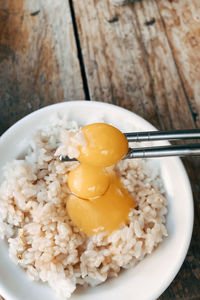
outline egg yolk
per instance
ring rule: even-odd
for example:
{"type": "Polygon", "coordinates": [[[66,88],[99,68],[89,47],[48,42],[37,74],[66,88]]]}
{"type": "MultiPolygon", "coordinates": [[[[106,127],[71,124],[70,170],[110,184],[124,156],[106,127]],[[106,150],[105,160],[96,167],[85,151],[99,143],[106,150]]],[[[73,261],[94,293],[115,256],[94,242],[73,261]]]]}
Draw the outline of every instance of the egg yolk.
{"type": "Polygon", "coordinates": [[[68,186],[72,193],[81,198],[89,199],[95,197],[100,196],[105,193],[109,186],[110,182],[109,176],[107,172],[103,169],[98,167],[94,168],[93,166],[85,164],[80,164],[79,166],[74,169],[69,173],[68,180],[68,186]]]}
{"type": "Polygon", "coordinates": [[[111,180],[110,186],[105,194],[91,201],[77,197],[74,195],[70,195],[67,202],[67,209],[70,217],[77,226],[86,234],[90,235],[104,231],[111,232],[114,230],[119,228],[120,224],[128,221],[128,215],[132,207],[134,207],[134,200],[125,189],[118,178],[115,175],[111,180]]]}
{"type": "Polygon", "coordinates": [[[110,166],[116,163],[120,160],[127,154],[128,150],[128,142],[126,138],[122,132],[116,128],[108,124],[102,123],[95,123],[86,126],[82,128],[83,133],[86,140],[86,146],[82,146],[79,148],[80,152],[78,159],[80,161],[94,166],[105,167],[110,166]]]}
{"type": "Polygon", "coordinates": [[[71,171],[68,176],[68,186],[72,193],[67,200],[67,210],[70,217],[75,224],[85,233],[89,235],[103,231],[110,232],[119,228],[120,224],[128,222],[128,216],[130,209],[134,207],[134,200],[128,192],[123,186],[120,180],[114,172],[105,168],[116,163],[128,153],[128,142],[125,136],[116,128],[110,125],[102,123],[95,123],[82,128],[86,142],[86,146],[80,146],[79,149],[80,154],[78,158],[80,165],[71,171]]]}

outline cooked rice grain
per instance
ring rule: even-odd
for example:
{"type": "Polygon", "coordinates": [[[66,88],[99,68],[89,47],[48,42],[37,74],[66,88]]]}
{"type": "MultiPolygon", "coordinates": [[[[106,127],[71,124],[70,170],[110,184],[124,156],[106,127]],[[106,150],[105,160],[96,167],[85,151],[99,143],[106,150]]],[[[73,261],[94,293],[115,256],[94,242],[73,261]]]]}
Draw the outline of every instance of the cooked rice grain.
{"type": "Polygon", "coordinates": [[[123,183],[136,200],[136,208],[131,211],[129,217],[130,222],[128,226],[123,225],[120,229],[107,236],[106,233],[100,233],[89,237],[80,231],[72,222],[66,212],[65,204],[69,191],[67,187],[67,173],[74,167],[75,163],[64,163],[55,158],[54,154],[59,145],[59,137],[63,129],[79,128],[75,122],[68,123],[58,119],[49,127],[37,132],[28,149],[25,159],[11,161],[4,169],[5,180],[0,187],[0,239],[7,239],[10,257],[26,271],[30,278],[47,282],[54,291],[59,299],[68,299],[75,289],[77,284],[94,286],[103,282],[109,277],[116,277],[122,268],[132,267],[147,255],[151,253],[167,234],[166,226],[167,202],[163,193],[162,183],[157,170],[144,160],[123,160],[116,166],[116,170],[121,177],[123,183]]]}

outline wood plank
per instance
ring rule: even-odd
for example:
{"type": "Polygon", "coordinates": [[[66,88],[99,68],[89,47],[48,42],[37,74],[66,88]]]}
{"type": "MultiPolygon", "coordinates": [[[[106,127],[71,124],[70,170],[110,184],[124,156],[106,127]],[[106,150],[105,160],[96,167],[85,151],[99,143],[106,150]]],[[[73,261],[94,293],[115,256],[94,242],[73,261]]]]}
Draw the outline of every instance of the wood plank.
{"type": "Polygon", "coordinates": [[[161,129],[168,128],[186,128],[193,127],[194,124],[183,87],[168,42],[156,2],[153,0],[136,2],[134,5],[119,7],[112,6],[108,1],[101,0],[97,1],[89,0],[82,2],[75,0],[73,2],[77,20],[82,50],[91,98],[93,100],[105,101],[121,105],[137,113],[145,118],[161,129]]]}
{"type": "MultiPolygon", "coordinates": [[[[193,102],[190,95],[195,94],[195,101],[199,104],[197,85],[193,86],[192,79],[186,85],[181,73],[177,67],[177,63],[173,48],[169,42],[169,38],[166,34],[166,27],[160,12],[160,3],[177,3],[182,1],[156,1],[152,0],[144,1],[137,1],[132,5],[121,7],[115,7],[104,0],[95,1],[91,0],[85,0],[84,3],[77,0],[73,0],[75,13],[77,21],[80,41],[84,60],[90,94],[92,99],[117,104],[137,113],[161,129],[195,128],[199,125],[198,120],[193,113],[199,113],[198,105],[195,106],[195,111],[193,111],[193,102]]],[[[196,210],[194,232],[191,245],[186,260],[177,277],[160,299],[200,299],[199,275],[200,271],[199,223],[200,203],[200,191],[199,187],[200,177],[199,171],[200,158],[184,160],[192,185],[196,210]]],[[[192,49],[186,50],[182,46],[182,55],[192,55],[192,49]]],[[[172,17],[173,31],[176,31],[176,15],[173,13],[172,17]]],[[[192,65],[192,59],[188,63],[192,65]]]]}
{"type": "Polygon", "coordinates": [[[37,1],[20,0],[16,1],[10,0],[0,0],[0,110],[1,114],[0,121],[0,134],[16,121],[25,115],[41,107],[65,100],[76,99],[85,99],[84,93],[73,28],[70,10],[68,1],[37,0],[37,1]]]}
{"type": "Polygon", "coordinates": [[[199,0],[195,0],[189,1],[185,0],[169,1],[165,1],[159,0],[157,1],[160,13],[166,32],[169,42],[170,46],[173,51],[174,58],[175,58],[177,67],[183,81],[188,97],[188,99],[193,116],[198,126],[200,126],[200,54],[200,5],[199,0]]]}

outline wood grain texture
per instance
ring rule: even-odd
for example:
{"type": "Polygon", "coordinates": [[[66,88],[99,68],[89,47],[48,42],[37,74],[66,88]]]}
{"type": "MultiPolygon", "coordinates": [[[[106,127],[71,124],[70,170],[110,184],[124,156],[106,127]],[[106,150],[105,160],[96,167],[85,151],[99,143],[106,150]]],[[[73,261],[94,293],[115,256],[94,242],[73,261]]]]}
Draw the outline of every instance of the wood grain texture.
{"type": "Polygon", "coordinates": [[[101,0],[97,1],[89,0],[82,2],[74,0],[74,6],[78,25],[82,51],[84,59],[91,99],[94,100],[105,101],[121,105],[135,112],[144,117],[161,129],[168,128],[189,128],[194,126],[194,122],[192,118],[186,95],[181,83],[165,31],[156,2],[152,0],[147,1],[137,2],[133,5],[117,8],[113,6],[107,1],[101,0]],[[145,25],[152,20],[156,21],[150,26],[145,25]]]}
{"type": "Polygon", "coordinates": [[[200,1],[198,0],[189,1],[185,0],[180,1],[167,1],[157,0],[159,10],[166,32],[167,37],[175,59],[178,71],[180,74],[188,96],[188,100],[190,104],[191,111],[198,126],[200,126],[200,53],[200,1]]]}
{"type": "MultiPolygon", "coordinates": [[[[199,126],[200,101],[199,80],[199,59],[200,47],[198,40],[199,23],[194,23],[194,13],[197,13],[198,1],[168,1],[156,0],[136,1],[133,5],[117,8],[110,5],[108,1],[100,0],[96,1],[90,0],[81,1],[73,0],[74,7],[79,33],[80,40],[91,99],[114,103],[135,112],[152,123],[160,129],[194,128],[199,126]],[[184,27],[177,23],[177,13],[180,19],[184,20],[184,27]],[[195,54],[193,48],[191,43],[195,43],[195,54]],[[192,42],[189,34],[193,36],[192,42]],[[168,13],[168,17],[164,16],[168,13]],[[190,33],[190,25],[192,30],[190,33]]],[[[200,163],[200,158],[189,158],[184,160],[192,185],[195,204],[195,221],[192,242],[186,260],[176,278],[170,286],[160,298],[160,300],[175,299],[200,299],[200,247],[199,243],[200,237],[199,227],[200,213],[200,177],[199,173],[200,163]]]]}
{"type": "Polygon", "coordinates": [[[71,16],[70,9],[67,1],[38,0],[36,1],[20,0],[16,1],[10,0],[0,0],[0,109],[1,113],[0,122],[0,134],[16,121],[25,115],[41,107],[61,101],[72,99],[84,99],[84,95],[81,75],[71,16]]]}

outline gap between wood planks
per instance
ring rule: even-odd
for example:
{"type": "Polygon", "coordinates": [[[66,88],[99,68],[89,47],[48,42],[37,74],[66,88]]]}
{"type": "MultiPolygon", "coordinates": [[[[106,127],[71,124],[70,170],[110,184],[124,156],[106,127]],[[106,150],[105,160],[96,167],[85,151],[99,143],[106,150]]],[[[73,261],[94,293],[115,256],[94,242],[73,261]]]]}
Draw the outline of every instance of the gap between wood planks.
{"type": "Polygon", "coordinates": [[[76,41],[78,57],[80,65],[81,74],[83,82],[83,87],[85,95],[85,100],[91,100],[90,95],[87,79],[85,68],[84,61],[82,53],[81,46],[80,42],[78,29],[77,26],[75,13],[73,4],[73,0],[68,0],[69,2],[69,6],[71,11],[71,15],[74,31],[75,41],[76,41]]]}

